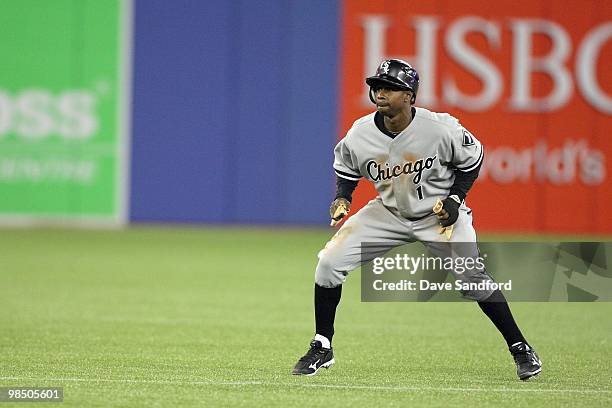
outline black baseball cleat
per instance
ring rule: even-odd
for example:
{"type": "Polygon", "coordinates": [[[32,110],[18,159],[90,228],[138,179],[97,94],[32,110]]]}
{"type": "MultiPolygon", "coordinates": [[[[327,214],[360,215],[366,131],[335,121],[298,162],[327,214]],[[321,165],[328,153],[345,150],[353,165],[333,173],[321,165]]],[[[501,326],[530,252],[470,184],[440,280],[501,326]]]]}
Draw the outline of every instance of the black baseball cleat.
{"type": "Polygon", "coordinates": [[[328,349],[322,347],[322,342],[314,340],[310,344],[310,348],[306,354],[298,360],[292,372],[293,375],[305,375],[310,376],[315,375],[320,368],[328,368],[335,363],[332,348],[328,349]]]}
{"type": "Polygon", "coordinates": [[[510,347],[509,349],[515,361],[517,369],[517,374],[520,380],[526,380],[539,374],[542,369],[542,364],[535,350],[531,348],[528,344],[521,342],[510,347]]]}

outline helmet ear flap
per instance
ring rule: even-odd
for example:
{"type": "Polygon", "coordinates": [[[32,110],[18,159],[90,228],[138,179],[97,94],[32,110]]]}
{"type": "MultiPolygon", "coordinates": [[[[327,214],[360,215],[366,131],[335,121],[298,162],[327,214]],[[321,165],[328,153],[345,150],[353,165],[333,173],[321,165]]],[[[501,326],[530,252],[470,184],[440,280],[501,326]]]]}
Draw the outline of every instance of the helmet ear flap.
{"type": "Polygon", "coordinates": [[[416,98],[416,94],[414,92],[413,90],[411,100],[411,104],[415,104],[416,98]]]}
{"type": "Polygon", "coordinates": [[[374,91],[372,87],[370,87],[369,92],[369,97],[372,103],[376,104],[374,91]]]}

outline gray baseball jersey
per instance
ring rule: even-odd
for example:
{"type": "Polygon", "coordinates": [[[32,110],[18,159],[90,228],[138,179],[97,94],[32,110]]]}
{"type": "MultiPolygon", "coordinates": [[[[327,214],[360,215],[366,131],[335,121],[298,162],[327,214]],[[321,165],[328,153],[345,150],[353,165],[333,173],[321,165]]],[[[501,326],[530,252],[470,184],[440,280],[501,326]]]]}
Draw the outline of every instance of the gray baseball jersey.
{"type": "Polygon", "coordinates": [[[374,121],[375,112],[356,120],[345,138],[340,141],[335,148],[334,168],[337,176],[351,180],[359,180],[362,176],[373,182],[385,207],[407,219],[419,218],[430,214],[437,198],[443,199],[447,196],[455,178],[454,171],[469,171],[477,167],[483,159],[483,148],[480,142],[452,116],[446,113],[436,113],[417,106],[415,115],[409,126],[393,138],[382,133],[377,127],[374,121]]]}

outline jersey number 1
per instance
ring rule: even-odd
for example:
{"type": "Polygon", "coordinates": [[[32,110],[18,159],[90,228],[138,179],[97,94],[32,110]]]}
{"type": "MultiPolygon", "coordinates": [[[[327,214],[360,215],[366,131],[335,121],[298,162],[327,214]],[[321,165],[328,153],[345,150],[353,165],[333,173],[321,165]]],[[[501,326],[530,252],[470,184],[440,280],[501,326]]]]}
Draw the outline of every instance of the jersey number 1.
{"type": "Polygon", "coordinates": [[[422,185],[419,185],[416,189],[418,198],[419,200],[423,200],[424,196],[423,197],[422,185]]]}

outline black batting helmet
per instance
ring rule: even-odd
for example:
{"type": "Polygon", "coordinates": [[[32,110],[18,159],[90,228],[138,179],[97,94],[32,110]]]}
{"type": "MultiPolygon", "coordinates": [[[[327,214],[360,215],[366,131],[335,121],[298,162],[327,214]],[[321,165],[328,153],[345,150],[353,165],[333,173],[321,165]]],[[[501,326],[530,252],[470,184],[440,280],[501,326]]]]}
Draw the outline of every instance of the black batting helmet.
{"type": "Polygon", "coordinates": [[[417,72],[411,65],[404,61],[399,59],[389,59],[382,62],[378,67],[374,76],[366,78],[366,82],[370,87],[370,91],[369,95],[372,102],[375,103],[373,92],[373,88],[388,85],[404,90],[409,90],[413,92],[411,103],[414,105],[419,85],[419,76],[417,72]]]}

